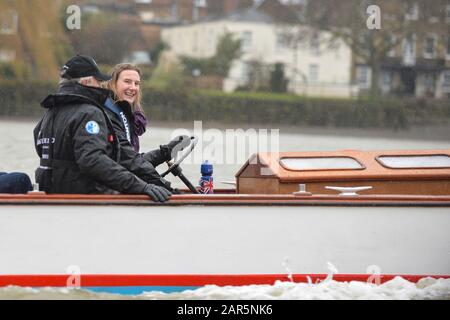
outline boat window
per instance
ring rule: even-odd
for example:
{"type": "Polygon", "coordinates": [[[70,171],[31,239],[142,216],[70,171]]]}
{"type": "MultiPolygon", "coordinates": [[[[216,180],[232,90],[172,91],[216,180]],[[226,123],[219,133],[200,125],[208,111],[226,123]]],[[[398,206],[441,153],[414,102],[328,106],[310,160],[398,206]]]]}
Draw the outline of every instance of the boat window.
{"type": "Polygon", "coordinates": [[[325,170],[348,169],[365,169],[359,162],[352,158],[348,157],[306,157],[304,158],[283,158],[279,160],[282,166],[289,170],[325,170]]]}
{"type": "Polygon", "coordinates": [[[383,165],[389,168],[397,169],[408,168],[450,168],[450,157],[446,155],[414,155],[412,156],[383,156],[377,157],[377,160],[383,165]]]}

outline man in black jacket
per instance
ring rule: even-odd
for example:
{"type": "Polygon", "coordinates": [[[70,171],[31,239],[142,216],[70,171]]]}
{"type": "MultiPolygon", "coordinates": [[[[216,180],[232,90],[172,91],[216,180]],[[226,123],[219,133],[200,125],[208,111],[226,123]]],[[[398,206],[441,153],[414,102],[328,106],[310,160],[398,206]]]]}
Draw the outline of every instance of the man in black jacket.
{"type": "Polygon", "coordinates": [[[40,189],[49,193],[68,193],[73,194],[108,193],[147,194],[153,201],[166,202],[172,193],[165,188],[157,185],[160,177],[149,162],[141,164],[149,166],[148,176],[138,177],[130,171],[133,161],[120,162],[121,158],[121,150],[118,139],[110,119],[103,108],[105,101],[110,94],[109,90],[100,88],[100,81],[108,81],[110,77],[100,72],[96,63],[92,58],[84,56],[76,56],[68,61],[61,70],[61,82],[57,93],[47,97],[41,104],[47,111],[34,130],[34,134],[36,150],[41,159],[39,167],[36,171],[36,181],[40,184],[40,189]]]}

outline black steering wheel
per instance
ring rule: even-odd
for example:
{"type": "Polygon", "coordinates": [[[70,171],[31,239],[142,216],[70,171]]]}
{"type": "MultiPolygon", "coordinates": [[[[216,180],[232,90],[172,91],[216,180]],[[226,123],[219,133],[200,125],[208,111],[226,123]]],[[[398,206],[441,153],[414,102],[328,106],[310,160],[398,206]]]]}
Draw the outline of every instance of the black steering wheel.
{"type": "Polygon", "coordinates": [[[181,162],[193,151],[198,142],[198,137],[192,136],[190,138],[191,140],[189,145],[183,151],[181,155],[179,151],[177,154],[173,162],[170,160],[166,162],[169,167],[160,177],[164,177],[168,174],[171,173],[175,176],[179,177],[188,188],[195,194],[199,194],[199,192],[187,178],[183,175],[182,170],[180,166],[181,162]]]}

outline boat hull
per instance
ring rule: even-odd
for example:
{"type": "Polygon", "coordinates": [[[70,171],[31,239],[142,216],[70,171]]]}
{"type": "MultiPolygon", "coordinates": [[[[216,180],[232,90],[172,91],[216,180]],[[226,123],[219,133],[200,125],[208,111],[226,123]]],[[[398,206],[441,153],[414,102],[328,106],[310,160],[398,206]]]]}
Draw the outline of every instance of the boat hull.
{"type": "Polygon", "coordinates": [[[10,284],[36,286],[40,283],[54,286],[62,282],[42,281],[60,275],[69,286],[74,281],[67,274],[90,275],[82,286],[92,288],[112,288],[119,282],[121,287],[164,287],[170,291],[210,284],[224,285],[272,283],[276,280],[306,280],[302,275],[319,275],[317,279],[323,279],[330,271],[326,263],[332,263],[340,274],[360,275],[353,278],[368,279],[367,274],[402,275],[416,277],[450,275],[450,208],[446,206],[418,206],[398,205],[376,206],[360,205],[351,207],[339,205],[280,205],[260,206],[238,205],[139,206],[95,205],[45,205],[7,204],[0,207],[0,285],[10,284]],[[124,279],[141,279],[141,282],[126,282],[124,279]],[[111,277],[119,277],[122,281],[113,281],[111,277]]]}

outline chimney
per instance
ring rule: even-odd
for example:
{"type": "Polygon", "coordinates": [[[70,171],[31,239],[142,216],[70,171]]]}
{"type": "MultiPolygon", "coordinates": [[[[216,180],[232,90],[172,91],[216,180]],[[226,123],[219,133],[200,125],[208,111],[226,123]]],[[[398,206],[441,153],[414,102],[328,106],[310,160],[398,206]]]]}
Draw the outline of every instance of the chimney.
{"type": "Polygon", "coordinates": [[[172,0],[172,6],[171,11],[172,15],[172,19],[174,22],[178,21],[178,0],[172,0]]]}

